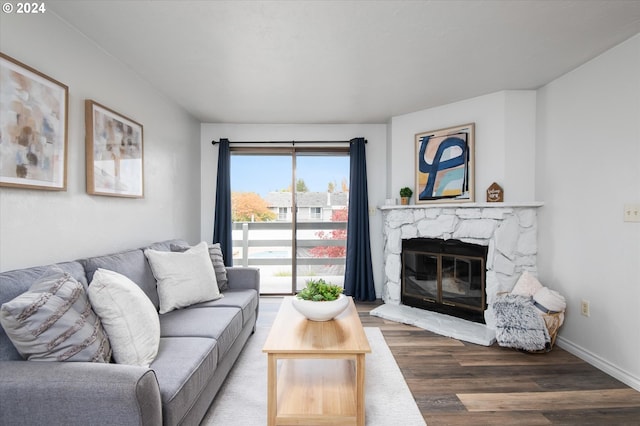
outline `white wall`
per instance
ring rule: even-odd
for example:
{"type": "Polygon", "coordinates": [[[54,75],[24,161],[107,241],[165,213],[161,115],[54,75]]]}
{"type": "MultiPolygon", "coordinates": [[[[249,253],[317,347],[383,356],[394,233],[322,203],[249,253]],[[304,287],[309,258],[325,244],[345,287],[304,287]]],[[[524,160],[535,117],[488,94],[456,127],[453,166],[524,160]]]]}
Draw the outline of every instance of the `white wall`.
{"type": "Polygon", "coordinates": [[[501,185],[505,193],[505,201],[534,201],[535,110],[536,100],[536,91],[503,91],[426,110],[416,112],[392,118],[390,132],[389,179],[387,198],[397,198],[399,189],[405,186],[413,188],[415,194],[415,134],[475,122],[475,202],[486,202],[486,190],[494,181],[501,185]]]}
{"type": "Polygon", "coordinates": [[[191,241],[199,238],[199,123],[120,63],[116,61],[52,13],[38,15],[1,14],[0,51],[69,86],[68,157],[67,188],[65,192],[0,188],[0,271],[68,260],[136,247],[159,240],[180,237],[191,241]],[[84,101],[88,97],[142,124],[144,128],[144,171],[145,195],[143,199],[130,199],[87,195],[85,189],[85,156],[84,101]]]}
{"type": "Polygon", "coordinates": [[[539,90],[538,97],[538,148],[536,154],[536,195],[546,203],[539,214],[539,247],[538,266],[542,282],[559,290],[568,300],[566,321],[560,332],[560,345],[640,390],[640,223],[623,223],[623,204],[628,203],[640,204],[640,34],[636,36],[539,90]],[[582,299],[590,301],[591,315],[587,317],[580,315],[580,303],[582,299]]]}
{"type": "MultiPolygon", "coordinates": [[[[384,204],[387,177],[385,168],[386,140],[386,125],[381,124],[367,125],[270,125],[248,124],[201,124],[201,166],[202,174],[201,239],[211,240],[213,233],[217,159],[218,147],[212,145],[211,141],[227,138],[231,141],[268,141],[295,140],[300,141],[309,140],[318,141],[325,140],[329,141],[348,140],[357,137],[364,137],[368,142],[366,148],[369,207],[374,207],[384,204]]],[[[370,219],[370,234],[374,281],[377,297],[380,298],[382,287],[382,250],[383,246],[381,213],[376,209],[370,219]]]]}

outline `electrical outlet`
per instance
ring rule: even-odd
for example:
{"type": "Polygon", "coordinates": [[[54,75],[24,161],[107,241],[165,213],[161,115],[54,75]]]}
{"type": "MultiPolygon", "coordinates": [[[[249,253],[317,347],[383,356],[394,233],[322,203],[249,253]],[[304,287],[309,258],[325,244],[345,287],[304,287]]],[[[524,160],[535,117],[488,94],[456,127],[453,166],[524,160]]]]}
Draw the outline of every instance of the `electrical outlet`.
{"type": "Polygon", "coordinates": [[[640,222],[640,205],[636,204],[625,204],[624,207],[624,222],[640,222]]]}
{"type": "Polygon", "coordinates": [[[369,216],[375,216],[376,214],[376,212],[377,208],[375,207],[369,207],[369,216]]]}
{"type": "Polygon", "coordinates": [[[581,314],[584,316],[589,317],[590,315],[590,302],[586,300],[583,299],[581,302],[581,314]]]}

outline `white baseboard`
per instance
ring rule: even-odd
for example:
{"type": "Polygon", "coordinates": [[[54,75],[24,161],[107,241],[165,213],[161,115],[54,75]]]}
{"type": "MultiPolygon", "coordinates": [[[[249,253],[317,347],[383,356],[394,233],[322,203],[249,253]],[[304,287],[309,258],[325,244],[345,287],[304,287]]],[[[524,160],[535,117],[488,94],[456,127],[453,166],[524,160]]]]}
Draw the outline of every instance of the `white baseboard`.
{"type": "Polygon", "coordinates": [[[630,373],[616,366],[568,340],[558,335],[556,342],[558,346],[606,373],[640,392],[640,378],[634,376],[630,373]]]}

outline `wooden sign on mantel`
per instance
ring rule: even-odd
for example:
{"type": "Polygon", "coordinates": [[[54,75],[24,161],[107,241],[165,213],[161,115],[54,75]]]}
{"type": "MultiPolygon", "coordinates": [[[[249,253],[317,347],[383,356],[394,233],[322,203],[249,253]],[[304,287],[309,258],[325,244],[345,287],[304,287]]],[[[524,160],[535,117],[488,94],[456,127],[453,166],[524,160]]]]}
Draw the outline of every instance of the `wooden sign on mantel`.
{"type": "Polygon", "coordinates": [[[501,186],[494,182],[489,187],[486,192],[486,202],[504,202],[504,192],[501,186]]]}

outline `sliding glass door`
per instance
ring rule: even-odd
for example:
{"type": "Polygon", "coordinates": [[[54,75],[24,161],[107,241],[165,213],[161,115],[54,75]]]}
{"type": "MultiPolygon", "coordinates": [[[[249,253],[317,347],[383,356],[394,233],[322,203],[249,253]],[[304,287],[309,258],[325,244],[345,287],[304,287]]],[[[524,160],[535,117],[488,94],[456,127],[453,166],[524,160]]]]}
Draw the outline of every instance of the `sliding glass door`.
{"type": "Polygon", "coordinates": [[[343,285],[345,268],[349,165],[348,153],[333,152],[329,153],[313,152],[299,152],[295,157],[298,188],[295,195],[297,209],[296,222],[296,260],[296,290],[298,291],[305,287],[307,280],[321,278],[334,284],[343,285]]]}
{"type": "Polygon", "coordinates": [[[250,148],[232,149],[231,171],[234,265],[255,266],[261,269],[261,293],[266,294],[293,294],[304,286],[309,278],[323,278],[328,281],[339,284],[343,284],[346,236],[349,166],[348,151],[344,149],[250,148]]]}

